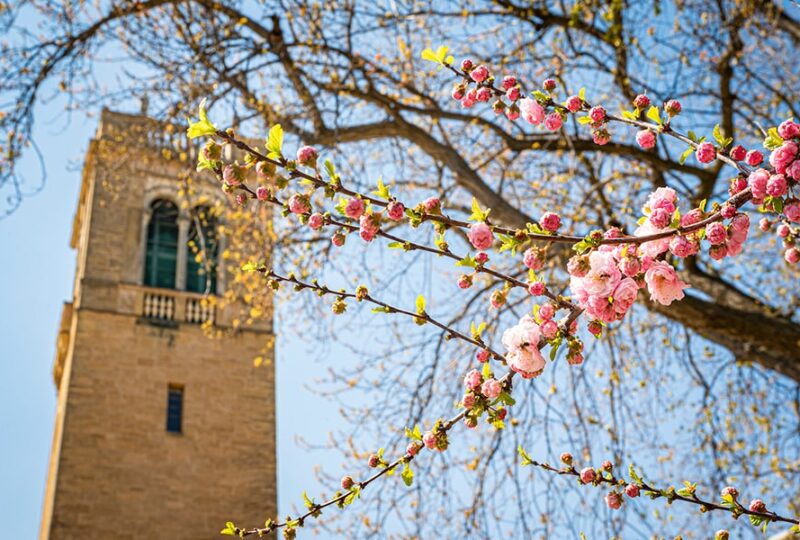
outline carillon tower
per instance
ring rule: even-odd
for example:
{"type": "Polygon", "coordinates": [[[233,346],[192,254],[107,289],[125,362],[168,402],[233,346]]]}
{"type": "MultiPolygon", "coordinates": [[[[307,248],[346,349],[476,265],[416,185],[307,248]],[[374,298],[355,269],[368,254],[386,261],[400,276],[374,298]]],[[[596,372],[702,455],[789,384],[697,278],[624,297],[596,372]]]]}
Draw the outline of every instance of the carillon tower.
{"type": "MultiPolygon", "coordinates": [[[[87,154],[71,242],[78,255],[72,302],[65,303],[58,335],[54,377],[58,395],[57,414],[39,539],[214,539],[227,520],[250,525],[261,524],[276,512],[276,478],[273,362],[255,370],[252,361],[272,337],[272,324],[219,333],[227,337],[210,340],[202,325],[229,331],[232,315],[208,300],[225,291],[225,274],[213,263],[225,247],[225,238],[217,238],[214,223],[191,218],[198,214],[178,199],[179,176],[192,168],[194,152],[179,130],[170,130],[148,118],[105,111],[87,154]],[[202,233],[210,263],[201,265],[196,260],[192,247],[202,233]]],[[[224,195],[213,189],[204,195],[207,201],[224,195]]]]}

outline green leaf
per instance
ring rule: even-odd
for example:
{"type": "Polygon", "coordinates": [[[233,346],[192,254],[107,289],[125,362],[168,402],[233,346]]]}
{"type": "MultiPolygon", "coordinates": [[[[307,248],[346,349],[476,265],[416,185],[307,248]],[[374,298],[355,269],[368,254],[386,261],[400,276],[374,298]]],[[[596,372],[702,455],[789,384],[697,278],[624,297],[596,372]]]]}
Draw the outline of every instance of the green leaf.
{"type": "Polygon", "coordinates": [[[243,272],[253,272],[257,270],[258,266],[256,262],[252,261],[247,261],[249,262],[244,263],[241,268],[243,272]]]}
{"type": "Polygon", "coordinates": [[[380,176],[377,181],[377,189],[371,193],[385,200],[389,200],[391,197],[390,193],[388,189],[384,184],[380,176]]]}
{"type": "Polygon", "coordinates": [[[592,122],[592,119],[588,116],[581,116],[583,117],[578,117],[578,122],[581,124],[588,124],[592,122]]]}
{"type": "Polygon", "coordinates": [[[549,96],[543,92],[539,91],[540,90],[536,90],[532,92],[533,97],[538,101],[543,103],[548,101],[549,100],[549,96]]]}
{"type": "Polygon", "coordinates": [[[389,307],[385,306],[379,306],[374,308],[370,311],[373,313],[391,313],[391,309],[389,307]]]}
{"type": "Polygon", "coordinates": [[[426,305],[426,301],[424,295],[419,295],[416,300],[415,307],[416,305],[416,310],[418,314],[421,314],[425,312],[426,305]]]}
{"type": "Polygon", "coordinates": [[[764,140],[763,144],[765,148],[769,150],[773,150],[777,148],[782,145],[784,141],[779,135],[776,127],[772,127],[767,131],[767,136],[764,140]]]}
{"type": "Polygon", "coordinates": [[[622,110],[621,113],[624,118],[632,120],[636,120],[638,119],[638,115],[633,112],[626,110],[622,110]]]}
{"type": "Polygon", "coordinates": [[[456,262],[456,266],[475,268],[477,265],[477,263],[473,257],[468,253],[464,258],[456,262]]]}
{"type": "Polygon", "coordinates": [[[486,329],[487,323],[483,322],[476,326],[474,322],[471,322],[471,332],[472,338],[476,340],[480,340],[482,332],[486,329]]]}
{"type": "Polygon", "coordinates": [[[662,122],[660,115],[660,109],[655,106],[651,106],[646,113],[646,117],[661,126],[662,122]]]}
{"type": "Polygon", "coordinates": [[[683,152],[679,159],[679,164],[683,165],[688,157],[693,153],[694,149],[695,148],[690,146],[683,152]]]}
{"type": "Polygon", "coordinates": [[[533,461],[528,455],[520,444],[518,447],[518,454],[520,455],[521,459],[521,465],[524,466],[532,465],[533,461]]]}
{"type": "Polygon", "coordinates": [[[500,392],[502,393],[498,396],[498,400],[505,405],[509,406],[513,406],[516,402],[514,398],[509,394],[505,392],[500,392]]]}
{"type": "Polygon", "coordinates": [[[330,159],[326,159],[324,163],[325,170],[326,170],[331,180],[335,180],[337,177],[335,166],[331,160],[330,159]]]}
{"type": "Polygon", "coordinates": [[[233,522],[228,521],[230,522],[226,522],[226,527],[220,531],[221,536],[222,535],[227,535],[234,536],[238,534],[237,529],[233,522]]]}
{"type": "Polygon", "coordinates": [[[314,502],[307,495],[306,491],[305,490],[302,494],[303,499],[305,507],[309,508],[309,509],[314,507],[314,502]]]}
{"type": "Polygon", "coordinates": [[[559,338],[552,342],[550,349],[549,357],[551,361],[554,361],[555,359],[562,341],[562,338],[559,338]]]}
{"type": "Polygon", "coordinates": [[[206,101],[207,101],[204,97],[199,106],[199,121],[193,122],[188,118],[189,127],[187,130],[187,136],[191,139],[215,134],[217,130],[213,124],[209,121],[205,107],[206,101]]]}
{"type": "Polygon", "coordinates": [[[712,131],[712,135],[716,142],[717,141],[721,146],[725,140],[725,138],[719,125],[720,124],[716,124],[713,129],[712,131]]]}
{"type": "Polygon", "coordinates": [[[578,96],[581,100],[585,100],[585,87],[581,87],[578,93],[578,96]]]}
{"type": "Polygon", "coordinates": [[[401,476],[406,486],[410,487],[413,483],[414,473],[407,461],[404,465],[401,476]]]}
{"type": "Polygon", "coordinates": [[[402,242],[396,241],[388,244],[388,248],[393,249],[400,249],[404,247],[404,243],[402,242]]]}
{"type": "Polygon", "coordinates": [[[432,49],[428,48],[422,51],[421,56],[422,59],[433,62],[438,64],[439,62],[438,56],[436,54],[432,49]]]}
{"type": "Polygon", "coordinates": [[[435,63],[441,66],[452,64],[454,60],[453,56],[447,54],[448,50],[449,50],[447,46],[439,46],[435,52],[432,49],[428,48],[422,51],[421,55],[422,59],[435,63]]]}
{"type": "Polygon", "coordinates": [[[703,199],[700,203],[699,208],[701,212],[705,212],[705,210],[707,203],[707,199],[703,199]]]}
{"type": "Polygon", "coordinates": [[[486,220],[488,216],[492,209],[483,210],[474,196],[472,202],[472,212],[468,219],[471,221],[482,222],[486,220]]]}
{"type": "Polygon", "coordinates": [[[630,477],[635,483],[640,484],[643,482],[642,479],[636,471],[633,465],[629,465],[629,475],[630,477]]]}
{"type": "Polygon", "coordinates": [[[282,158],[283,130],[280,124],[275,124],[269,131],[266,143],[266,148],[268,152],[268,157],[274,159],[282,158]]]}
{"type": "Polygon", "coordinates": [[[492,378],[492,374],[491,367],[489,362],[485,362],[487,363],[484,363],[481,372],[482,370],[482,375],[484,379],[487,379],[492,378]]]}
{"type": "Polygon", "coordinates": [[[410,439],[417,441],[422,441],[422,433],[419,425],[415,425],[414,429],[413,431],[406,427],[405,430],[405,435],[410,439]]]}

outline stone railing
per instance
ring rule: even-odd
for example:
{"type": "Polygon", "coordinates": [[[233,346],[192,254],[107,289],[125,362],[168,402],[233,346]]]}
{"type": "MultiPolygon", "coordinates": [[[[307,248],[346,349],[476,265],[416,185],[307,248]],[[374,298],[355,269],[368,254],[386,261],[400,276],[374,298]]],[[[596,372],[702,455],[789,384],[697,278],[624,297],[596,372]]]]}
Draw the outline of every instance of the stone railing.
{"type": "Polygon", "coordinates": [[[134,313],[143,319],[156,322],[202,324],[207,322],[214,323],[216,319],[216,309],[213,304],[213,300],[201,294],[168,289],[145,287],[137,287],[134,313]]]}

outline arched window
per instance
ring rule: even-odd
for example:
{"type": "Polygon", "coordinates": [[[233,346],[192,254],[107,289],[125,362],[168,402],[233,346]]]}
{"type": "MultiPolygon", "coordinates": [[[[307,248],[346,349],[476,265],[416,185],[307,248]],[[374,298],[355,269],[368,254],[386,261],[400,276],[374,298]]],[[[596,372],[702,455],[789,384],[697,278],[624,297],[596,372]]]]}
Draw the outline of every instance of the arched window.
{"type": "Polygon", "coordinates": [[[192,214],[186,248],[187,269],[186,274],[186,290],[191,292],[216,294],[218,245],[217,230],[217,221],[212,209],[203,206],[195,208],[192,214]]]}
{"type": "Polygon", "coordinates": [[[178,245],[178,226],[177,221],[178,209],[172,202],[160,199],[152,202],[150,221],[148,225],[146,252],[144,284],[148,286],[170,288],[175,288],[176,284],[177,251],[178,245]]]}

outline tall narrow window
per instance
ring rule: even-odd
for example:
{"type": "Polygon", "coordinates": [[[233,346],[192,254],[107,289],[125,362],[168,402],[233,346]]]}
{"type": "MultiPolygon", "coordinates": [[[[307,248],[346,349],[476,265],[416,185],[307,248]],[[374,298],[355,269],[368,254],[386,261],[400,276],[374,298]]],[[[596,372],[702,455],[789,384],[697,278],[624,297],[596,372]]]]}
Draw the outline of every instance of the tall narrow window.
{"type": "Polygon", "coordinates": [[[183,399],[184,387],[176,385],[168,385],[166,421],[166,431],[174,433],[182,433],[182,419],[183,399]]]}
{"type": "Polygon", "coordinates": [[[150,221],[148,225],[144,284],[153,287],[175,288],[176,282],[176,274],[178,239],[178,227],[177,223],[178,209],[172,202],[164,200],[156,200],[152,205],[152,211],[150,221]]]}
{"type": "Polygon", "coordinates": [[[216,282],[218,246],[217,231],[217,221],[212,209],[205,207],[197,207],[193,212],[187,244],[187,256],[186,291],[212,294],[216,293],[216,282]]]}

